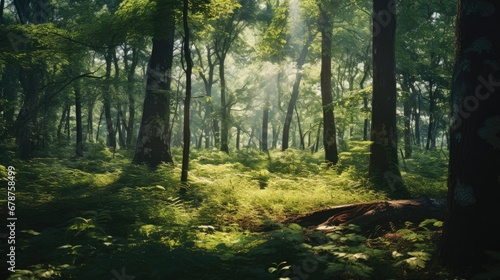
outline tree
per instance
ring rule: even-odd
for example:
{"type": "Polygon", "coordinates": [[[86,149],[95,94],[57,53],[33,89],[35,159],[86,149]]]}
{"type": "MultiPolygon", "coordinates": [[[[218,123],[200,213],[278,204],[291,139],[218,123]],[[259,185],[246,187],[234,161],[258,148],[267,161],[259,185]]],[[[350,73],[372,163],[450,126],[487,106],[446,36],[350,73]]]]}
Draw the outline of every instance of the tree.
{"type": "Polygon", "coordinates": [[[152,42],[153,46],[147,69],[146,93],[143,108],[143,114],[139,132],[136,144],[136,149],[133,161],[136,163],[145,163],[154,168],[162,162],[171,163],[173,160],[170,151],[170,133],[169,129],[170,125],[171,73],[173,58],[175,26],[175,19],[171,6],[163,1],[157,1],[153,17],[154,22],[152,42]]]}
{"type": "MultiPolygon", "coordinates": [[[[450,134],[450,149],[447,208],[439,254],[439,260],[452,270],[460,278],[469,278],[492,267],[496,263],[498,269],[498,261],[487,256],[500,253],[500,243],[498,237],[500,233],[499,205],[500,189],[500,133],[500,96],[498,92],[500,88],[500,37],[500,2],[493,0],[474,2],[462,0],[458,3],[456,31],[455,65],[453,74],[451,98],[453,113],[450,134]]],[[[494,275],[485,273],[481,279],[493,279],[494,275]]]]}
{"type": "Polygon", "coordinates": [[[398,165],[397,144],[396,111],[395,53],[396,5],[394,0],[373,0],[373,33],[372,37],[373,67],[373,93],[372,104],[371,143],[370,150],[369,175],[374,184],[387,189],[395,196],[405,196],[404,187],[398,165]]]}
{"type": "Polygon", "coordinates": [[[184,54],[184,59],[186,63],[186,92],[184,102],[184,109],[183,142],[183,153],[181,173],[181,182],[186,184],[188,177],[189,160],[190,142],[190,113],[191,91],[191,77],[193,66],[193,62],[191,57],[190,42],[190,32],[188,22],[189,0],[183,0],[183,18],[184,40],[183,48],[184,54]]]}
{"type": "MultiPolygon", "coordinates": [[[[283,126],[282,143],[282,150],[284,151],[289,148],[289,144],[290,128],[299,93],[301,82],[303,75],[303,67],[306,61],[307,55],[309,51],[309,48],[315,39],[318,32],[311,26],[313,21],[312,17],[307,16],[301,20],[305,21],[307,27],[305,31],[306,33],[297,59],[296,66],[296,70],[295,79],[292,90],[289,103],[288,104],[284,122],[283,126]]],[[[301,23],[295,22],[298,26],[301,23]]],[[[294,3],[298,6],[297,2],[294,3]]],[[[309,12],[308,15],[312,15],[309,12]]],[[[314,16],[314,21],[316,18],[314,16]]]]}
{"type": "Polygon", "coordinates": [[[323,141],[325,152],[325,161],[329,164],[337,164],[338,160],[338,156],[336,136],[336,132],[333,103],[331,80],[332,71],[331,70],[333,25],[332,22],[333,18],[332,11],[337,8],[331,1],[324,1],[318,5],[320,11],[319,28],[322,36],[321,49],[321,91],[323,120],[323,141]]]}

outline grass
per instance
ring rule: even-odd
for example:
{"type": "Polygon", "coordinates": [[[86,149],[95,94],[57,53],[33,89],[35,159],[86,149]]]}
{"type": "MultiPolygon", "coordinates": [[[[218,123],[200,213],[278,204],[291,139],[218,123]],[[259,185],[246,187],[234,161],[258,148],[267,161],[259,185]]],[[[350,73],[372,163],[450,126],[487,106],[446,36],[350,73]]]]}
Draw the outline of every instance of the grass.
{"type": "MultiPolygon", "coordinates": [[[[70,150],[53,151],[58,157],[45,154],[28,161],[17,160],[11,154],[0,161],[0,177],[5,181],[6,166],[12,165],[17,169],[16,180],[16,273],[0,274],[5,279],[120,279],[125,274],[141,279],[271,279],[300,277],[299,270],[310,279],[413,279],[419,275],[442,275],[440,270],[429,266],[439,228],[429,229],[428,225],[409,225],[404,229],[394,228],[390,234],[366,238],[354,227],[341,228],[327,235],[296,226],[279,223],[286,217],[337,205],[388,199],[384,193],[376,192],[367,180],[367,147],[365,142],[351,142],[348,151],[341,153],[339,165],[332,169],[322,165],[322,155],[294,150],[283,152],[273,151],[268,154],[252,150],[227,154],[216,151],[192,151],[187,194],[180,197],[180,150],[173,149],[175,165],[164,164],[152,172],[144,166],[132,164],[130,151],[119,151],[114,155],[104,147],[97,145],[88,147],[83,158],[72,158],[70,150]]],[[[415,152],[415,156],[405,162],[408,170],[402,172],[403,178],[413,196],[445,197],[446,159],[437,152],[415,152]]],[[[2,254],[7,253],[8,247],[3,242],[0,247],[2,254]]]]}

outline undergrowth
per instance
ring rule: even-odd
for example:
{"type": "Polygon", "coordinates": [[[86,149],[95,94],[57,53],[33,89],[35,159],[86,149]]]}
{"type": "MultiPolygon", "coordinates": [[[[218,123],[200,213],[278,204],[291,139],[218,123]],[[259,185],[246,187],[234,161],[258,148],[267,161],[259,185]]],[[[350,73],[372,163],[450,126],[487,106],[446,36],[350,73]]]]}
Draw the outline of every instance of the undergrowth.
{"type": "MultiPolygon", "coordinates": [[[[417,275],[443,276],[442,272],[431,268],[430,264],[439,230],[439,221],[428,221],[419,225],[410,225],[378,236],[364,237],[356,226],[340,227],[327,233],[312,231],[295,224],[282,224],[285,218],[331,206],[388,199],[385,194],[376,192],[366,179],[368,150],[367,142],[352,142],[340,156],[340,163],[332,169],[322,163],[322,154],[289,149],[285,152],[232,151],[229,155],[218,151],[192,151],[187,192],[180,196],[180,150],[173,149],[175,165],[163,164],[153,171],[144,166],[131,164],[131,151],[118,151],[114,154],[99,144],[87,146],[84,158],[72,158],[70,149],[59,149],[50,154],[40,154],[28,161],[20,161],[7,151],[0,162],[0,179],[4,184],[8,165],[16,167],[16,215],[18,219],[16,230],[16,273],[0,272],[1,279],[129,279],[187,279],[307,279],[367,279],[418,279],[417,275]]],[[[413,196],[444,197],[446,160],[437,153],[415,153],[415,157],[405,160],[407,170],[402,172],[404,180],[413,196]]],[[[2,241],[1,254],[8,254],[9,247],[2,241]]]]}

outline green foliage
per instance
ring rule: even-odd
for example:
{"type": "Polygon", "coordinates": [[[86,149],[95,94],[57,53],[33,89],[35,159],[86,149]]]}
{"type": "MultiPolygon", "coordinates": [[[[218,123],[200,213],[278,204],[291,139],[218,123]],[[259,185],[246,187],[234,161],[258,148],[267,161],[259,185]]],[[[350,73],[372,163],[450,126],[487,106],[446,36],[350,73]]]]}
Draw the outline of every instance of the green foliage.
{"type": "Polygon", "coordinates": [[[375,249],[365,245],[366,237],[360,235],[360,227],[353,225],[335,227],[333,232],[326,234],[328,241],[324,244],[312,248],[319,253],[326,253],[328,263],[327,267],[323,273],[325,277],[329,278],[352,279],[358,279],[371,278],[374,274],[374,270],[373,266],[380,265],[379,261],[383,256],[383,251],[379,249],[375,249]]]}
{"type": "MultiPolygon", "coordinates": [[[[126,268],[126,274],[145,279],[171,278],[176,279],[276,279],[292,272],[306,260],[317,264],[317,269],[309,274],[311,279],[338,278],[361,279],[381,275],[391,278],[406,279],[396,276],[429,273],[428,261],[435,249],[436,232],[440,229],[441,221],[428,220],[415,227],[409,224],[405,229],[394,229],[395,239],[367,236],[356,226],[339,227],[330,233],[312,232],[295,224],[286,225],[279,222],[288,216],[341,204],[384,199],[383,195],[373,192],[363,180],[363,171],[366,143],[349,142],[349,155],[345,154],[340,166],[334,169],[323,168],[321,155],[295,150],[284,152],[273,151],[268,154],[253,150],[234,152],[229,155],[216,151],[195,151],[186,195],[179,196],[178,166],[163,164],[153,171],[142,165],[130,164],[130,151],[117,151],[114,155],[102,145],[89,145],[85,158],[71,158],[69,148],[54,150],[51,154],[61,158],[52,158],[47,154],[29,161],[5,163],[16,166],[18,183],[21,187],[16,195],[23,198],[16,207],[16,212],[30,227],[18,233],[20,247],[26,257],[19,260],[19,267],[24,268],[9,276],[9,280],[24,276],[28,279],[108,279],[114,276],[112,272],[126,268]]],[[[174,157],[179,157],[180,150],[173,149],[174,157]]]]}

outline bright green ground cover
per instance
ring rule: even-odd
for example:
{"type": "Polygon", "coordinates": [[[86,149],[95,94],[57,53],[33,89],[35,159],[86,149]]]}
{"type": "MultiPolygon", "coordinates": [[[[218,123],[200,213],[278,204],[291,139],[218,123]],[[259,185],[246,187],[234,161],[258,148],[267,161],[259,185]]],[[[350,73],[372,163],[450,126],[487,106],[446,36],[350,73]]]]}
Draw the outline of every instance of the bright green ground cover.
{"type": "MultiPolygon", "coordinates": [[[[131,152],[119,151],[114,155],[100,145],[87,146],[84,159],[72,158],[70,149],[60,149],[25,162],[15,159],[12,153],[3,152],[0,169],[3,186],[5,181],[5,166],[13,165],[18,172],[16,176],[16,274],[0,274],[1,279],[130,279],[126,275],[141,279],[235,279],[365,279],[425,279],[445,277],[441,270],[431,265],[440,226],[439,221],[393,229],[389,234],[362,236],[357,226],[347,227],[326,235],[308,230],[297,225],[284,225],[277,222],[288,216],[342,204],[383,200],[388,197],[367,182],[367,142],[350,142],[348,151],[341,153],[338,167],[327,169],[322,163],[322,154],[291,150],[267,154],[252,150],[233,152],[229,155],[216,151],[191,151],[190,182],[186,196],[180,196],[180,150],[174,150],[175,166],[162,165],[154,171],[130,163],[131,152]],[[269,231],[256,231],[264,227],[269,231]]],[[[413,158],[405,161],[407,169],[402,168],[403,180],[414,197],[445,197],[447,157],[440,151],[428,152],[416,151],[413,158]]],[[[1,243],[1,255],[7,255],[8,246],[1,243]]],[[[2,214],[7,203],[3,199],[2,214]]]]}

